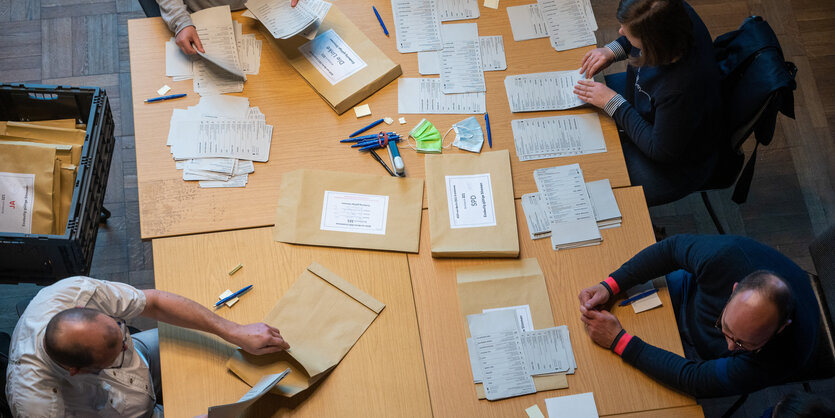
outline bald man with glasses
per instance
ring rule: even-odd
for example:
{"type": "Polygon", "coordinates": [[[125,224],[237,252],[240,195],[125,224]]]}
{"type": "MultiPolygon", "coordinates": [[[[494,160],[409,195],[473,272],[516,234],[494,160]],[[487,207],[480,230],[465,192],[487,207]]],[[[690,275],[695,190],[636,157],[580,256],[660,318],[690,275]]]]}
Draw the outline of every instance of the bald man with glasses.
{"type": "Polygon", "coordinates": [[[820,320],[816,301],[807,274],[789,259],[774,249],[747,238],[737,236],[677,235],[645,248],[599,284],[582,290],[579,296],[581,319],[587,332],[595,343],[611,350],[625,361],[663,384],[698,397],[712,397],[748,393],[783,382],[805,369],[816,345],[820,320]],[[632,287],[665,274],[686,358],[654,346],[627,332],[606,306],[632,287]]]}
{"type": "Polygon", "coordinates": [[[242,325],[225,319],[193,301],[174,294],[157,290],[140,290],[126,284],[78,276],[62,280],[41,290],[30,303],[20,318],[12,336],[7,373],[6,396],[15,417],[137,417],[162,416],[158,337],[157,329],[131,335],[124,321],[140,316],[144,316],[174,325],[212,333],[252,354],[266,354],[289,348],[278,330],[264,323],[242,325]]]}

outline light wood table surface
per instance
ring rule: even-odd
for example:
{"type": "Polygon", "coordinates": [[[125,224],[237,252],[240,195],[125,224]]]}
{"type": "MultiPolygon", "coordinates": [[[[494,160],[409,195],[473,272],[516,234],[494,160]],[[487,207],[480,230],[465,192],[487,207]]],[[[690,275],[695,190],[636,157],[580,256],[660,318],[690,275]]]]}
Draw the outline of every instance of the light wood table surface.
{"type": "MultiPolygon", "coordinates": [[[[364,101],[371,105],[372,117],[357,119],[351,110],[339,117],[281,57],[254,20],[240,17],[237,11],[233,16],[243,24],[243,33],[255,33],[257,38],[264,40],[259,74],[248,77],[242,96],[249,97],[251,106],[259,106],[274,130],[269,162],[257,164],[246,188],[200,189],[197,182],[185,182],[171,157],[166,141],[172,110],[197,104],[199,97],[192,89],[192,81],[173,82],[165,73],[164,44],[172,35],[159,17],[128,21],[136,144],[138,185],[142,239],[148,238],[272,225],[282,173],[304,167],[386,175],[379,163],[336,141],[377,118],[404,116],[409,123],[380,126],[406,135],[424,115],[398,115],[396,80],[364,101]],[[173,87],[172,93],[189,93],[187,98],[151,104],[142,103],[145,98],[157,96],[156,90],[166,84],[173,87]]],[[[478,23],[479,35],[503,35],[508,70],[485,72],[487,88],[487,109],[490,116],[494,149],[510,149],[515,197],[537,190],[531,173],[537,168],[580,163],[587,181],[609,178],[614,188],[630,185],[614,122],[604,112],[599,112],[608,153],[521,162],[516,157],[510,120],[595,111],[591,109],[552,112],[510,113],[504,86],[505,76],[526,73],[578,69],[583,55],[590,47],[557,53],[546,38],[519,42],[513,40],[505,7],[531,2],[504,0],[498,10],[480,7],[480,18],[468,21],[478,23]]],[[[334,4],[394,61],[401,64],[404,77],[418,77],[417,54],[401,54],[396,51],[393,19],[389,2],[377,2],[376,6],[391,33],[391,38],[384,36],[368,1],[349,1],[334,4]]],[[[404,144],[400,147],[409,176],[424,176],[423,155],[415,153],[404,144]]],[[[443,133],[454,123],[471,115],[425,115],[443,133]]],[[[453,148],[444,152],[464,152],[453,148]]],[[[483,125],[482,115],[476,116],[483,125]]]]}
{"type": "MultiPolygon", "coordinates": [[[[466,346],[465,322],[457,295],[456,268],[502,261],[483,259],[433,259],[431,255],[427,215],[424,211],[420,253],[408,255],[432,407],[435,417],[497,417],[520,416],[520,411],[537,402],[543,407],[545,398],[593,391],[599,415],[618,414],[695,405],[695,399],[666,388],[624,362],[618,356],[592,342],[583,329],[577,296],[582,289],[600,281],[639,251],[654,242],[648,211],[640,187],[615,189],[615,195],[624,220],[621,227],[602,230],[603,241],[601,245],[555,252],[551,248],[549,239],[531,241],[519,199],[516,201],[521,258],[536,258],[544,273],[556,324],[568,326],[578,367],[576,373],[568,376],[569,388],[544,392],[492,402],[477,399],[466,346]]],[[[656,346],[681,354],[682,349],[669,296],[663,287],[659,293],[663,307],[635,315],[631,307],[616,308],[612,310],[627,331],[656,346]]]]}
{"type": "MultiPolygon", "coordinates": [[[[213,305],[222,291],[228,288],[234,291],[250,283],[255,286],[232,308],[223,307],[216,312],[225,318],[241,323],[260,322],[308,265],[316,261],[387,305],[337,367],[309,392],[309,398],[290,401],[269,394],[255,404],[250,416],[356,417],[425,417],[431,414],[407,261],[404,254],[290,245],[272,241],[272,227],[234,231],[158,239],[153,242],[156,288],[191,298],[205,306],[213,305]],[[244,267],[230,278],[227,272],[240,263],[244,267]]],[[[169,417],[189,417],[207,412],[207,407],[237,401],[250,387],[226,369],[225,363],[234,348],[229,344],[211,335],[160,323],[160,346],[165,413],[169,417]]]]}

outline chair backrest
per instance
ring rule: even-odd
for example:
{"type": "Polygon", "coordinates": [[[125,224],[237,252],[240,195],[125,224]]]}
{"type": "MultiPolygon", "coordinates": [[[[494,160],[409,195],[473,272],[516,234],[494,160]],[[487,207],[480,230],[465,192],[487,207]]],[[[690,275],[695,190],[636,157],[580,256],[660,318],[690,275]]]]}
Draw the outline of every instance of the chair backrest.
{"type": "Polygon", "coordinates": [[[161,16],[161,12],[158,4],[156,0],[138,0],[143,11],[147,17],[157,17],[161,16]]]}

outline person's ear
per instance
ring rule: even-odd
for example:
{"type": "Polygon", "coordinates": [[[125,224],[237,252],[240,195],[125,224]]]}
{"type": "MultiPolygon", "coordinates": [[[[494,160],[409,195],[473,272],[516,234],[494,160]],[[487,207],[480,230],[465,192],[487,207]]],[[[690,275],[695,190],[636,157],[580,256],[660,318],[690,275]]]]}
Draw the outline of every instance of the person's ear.
{"type": "Polygon", "coordinates": [[[732,290],[732,292],[735,291],[736,287],[737,289],[738,283],[739,282],[735,282],[733,285],[732,290]]]}

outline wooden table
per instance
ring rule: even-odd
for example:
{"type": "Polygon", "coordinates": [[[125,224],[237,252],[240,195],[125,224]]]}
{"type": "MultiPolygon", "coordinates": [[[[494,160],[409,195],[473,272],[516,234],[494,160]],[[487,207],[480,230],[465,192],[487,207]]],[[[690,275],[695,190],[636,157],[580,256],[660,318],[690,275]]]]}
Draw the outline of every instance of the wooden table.
{"type": "MultiPolygon", "coordinates": [[[[220,309],[221,316],[242,323],[260,321],[307,265],[316,260],[388,305],[341,363],[306,400],[290,403],[272,395],[256,404],[254,416],[298,414],[302,416],[354,416],[361,409],[363,416],[456,417],[468,416],[493,417],[518,416],[527,407],[537,402],[544,411],[544,398],[593,391],[600,415],[649,416],[702,416],[694,399],[661,386],[590,340],[580,325],[577,298],[580,289],[597,282],[653,240],[647,209],[639,187],[615,189],[615,195],[624,218],[622,227],[602,231],[603,245],[557,252],[551,251],[548,240],[530,241],[518,199],[517,208],[522,257],[536,257],[544,272],[557,325],[568,325],[579,369],[568,378],[569,388],[492,402],[477,399],[469,370],[463,319],[457,298],[455,269],[460,266],[494,262],[490,260],[431,259],[428,237],[428,218],[424,212],[421,250],[417,255],[290,245],[273,242],[270,227],[153,240],[157,288],[186,296],[208,306],[222,290],[254,283],[254,289],[232,309],[220,309]],[[241,262],[244,268],[230,279],[226,271],[241,262]]],[[[233,349],[230,345],[206,334],[163,325],[160,334],[161,362],[166,413],[177,417],[206,412],[207,406],[235,401],[248,387],[223,366],[233,349]]],[[[681,348],[668,293],[661,289],[662,307],[636,316],[630,308],[614,309],[626,330],[652,344],[680,354],[681,348]]]]}
{"type": "MultiPolygon", "coordinates": [[[[191,81],[174,82],[165,76],[164,43],[172,35],[160,18],[132,20],[128,21],[137,161],[137,171],[142,239],[148,238],[272,225],[282,173],[304,167],[367,173],[386,174],[375,161],[335,141],[374,119],[387,116],[397,119],[397,81],[393,82],[363,102],[370,104],[374,116],[357,120],[352,111],[338,116],[284,60],[266,38],[256,22],[248,18],[236,17],[243,25],[243,33],[253,33],[264,41],[259,75],[248,76],[242,96],[249,97],[251,105],[260,107],[268,123],[275,126],[269,163],[257,163],[246,188],[200,189],[196,182],[185,182],[171,157],[166,141],[172,110],[197,104],[199,97],[193,90],[191,81]],[[156,90],[164,84],[172,85],[174,93],[188,92],[188,98],[151,104],[142,103],[144,98],[156,96],[156,90]]],[[[614,188],[630,185],[614,123],[604,112],[599,112],[608,153],[523,162],[516,158],[510,120],[595,111],[590,109],[555,112],[510,113],[504,86],[504,77],[515,74],[577,69],[585,52],[591,47],[556,53],[546,39],[514,42],[505,7],[530,2],[505,0],[498,11],[480,7],[481,15],[477,20],[480,35],[503,35],[508,67],[507,71],[485,72],[487,88],[487,110],[490,115],[494,149],[510,149],[515,197],[537,190],[532,175],[534,169],[580,162],[587,181],[609,178],[614,188]]],[[[401,54],[396,51],[394,34],[389,38],[384,36],[367,0],[335,3],[346,14],[394,61],[401,64],[404,77],[418,77],[417,54],[401,54]]],[[[408,176],[424,176],[423,156],[401,146],[408,176]]],[[[470,115],[426,115],[444,133],[452,124],[470,115]]],[[[377,2],[376,6],[390,30],[394,30],[390,2],[377,2]]],[[[392,124],[390,128],[406,135],[423,115],[403,115],[409,122],[405,125],[392,124]]],[[[453,148],[443,152],[463,152],[453,148]]]]}

